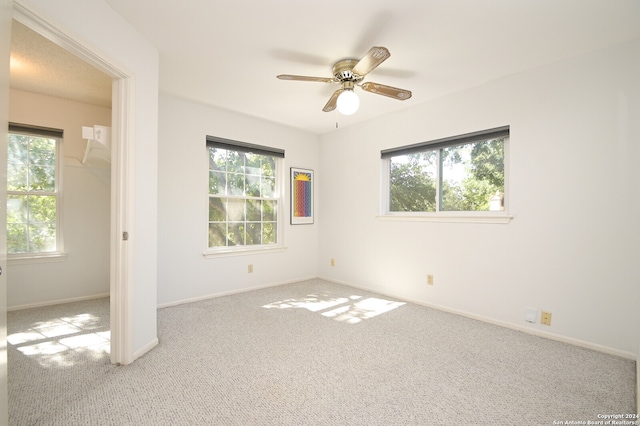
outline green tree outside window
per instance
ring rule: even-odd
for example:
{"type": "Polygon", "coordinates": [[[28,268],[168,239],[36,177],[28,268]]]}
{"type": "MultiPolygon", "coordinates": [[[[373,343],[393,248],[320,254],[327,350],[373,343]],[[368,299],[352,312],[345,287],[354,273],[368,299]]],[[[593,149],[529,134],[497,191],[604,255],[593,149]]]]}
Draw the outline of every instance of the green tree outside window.
{"type": "Polygon", "coordinates": [[[439,211],[462,212],[489,211],[491,198],[497,194],[504,194],[505,186],[504,159],[505,138],[497,138],[420,152],[394,156],[389,159],[389,212],[435,212],[439,211]]]}
{"type": "Polygon", "coordinates": [[[242,246],[272,245],[277,244],[277,222],[278,202],[276,187],[276,157],[233,150],[209,147],[209,229],[208,244],[210,248],[242,246]]]}
{"type": "Polygon", "coordinates": [[[57,250],[57,184],[56,179],[57,149],[57,140],[52,138],[13,133],[9,133],[8,142],[7,187],[7,253],[14,254],[53,252],[57,250]]]}

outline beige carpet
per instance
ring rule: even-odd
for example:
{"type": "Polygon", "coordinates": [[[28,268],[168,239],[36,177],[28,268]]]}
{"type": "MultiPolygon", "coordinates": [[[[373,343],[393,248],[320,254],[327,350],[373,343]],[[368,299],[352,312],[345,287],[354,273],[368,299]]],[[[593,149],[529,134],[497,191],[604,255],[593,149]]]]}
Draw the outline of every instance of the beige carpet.
{"type": "Polygon", "coordinates": [[[635,413],[635,362],[553,341],[321,280],[313,280],[162,309],[158,313],[160,346],[129,366],[111,366],[102,341],[109,301],[105,300],[10,313],[9,383],[11,425],[542,425],[552,425],[554,421],[597,421],[599,414],[635,413]],[[61,334],[67,324],[84,329],[48,338],[38,327],[59,324],[61,334]],[[89,334],[90,348],[74,348],[68,338],[89,334]]]}

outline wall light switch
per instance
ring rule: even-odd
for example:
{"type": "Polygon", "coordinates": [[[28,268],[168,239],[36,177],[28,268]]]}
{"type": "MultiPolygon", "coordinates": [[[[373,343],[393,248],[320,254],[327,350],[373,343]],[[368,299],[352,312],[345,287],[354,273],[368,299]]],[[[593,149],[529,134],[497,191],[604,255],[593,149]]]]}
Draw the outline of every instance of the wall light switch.
{"type": "Polygon", "coordinates": [[[526,308],[525,313],[525,321],[532,323],[536,323],[537,321],[537,315],[538,313],[536,309],[530,308],[526,308]]]}

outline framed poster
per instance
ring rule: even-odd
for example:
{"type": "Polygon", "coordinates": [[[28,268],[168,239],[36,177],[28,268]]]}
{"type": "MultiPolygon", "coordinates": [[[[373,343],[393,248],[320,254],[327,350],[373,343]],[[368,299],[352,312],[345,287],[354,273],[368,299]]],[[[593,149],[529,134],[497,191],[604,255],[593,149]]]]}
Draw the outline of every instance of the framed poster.
{"type": "Polygon", "coordinates": [[[291,225],[304,224],[314,224],[313,190],[314,176],[312,170],[291,167],[291,225]]]}

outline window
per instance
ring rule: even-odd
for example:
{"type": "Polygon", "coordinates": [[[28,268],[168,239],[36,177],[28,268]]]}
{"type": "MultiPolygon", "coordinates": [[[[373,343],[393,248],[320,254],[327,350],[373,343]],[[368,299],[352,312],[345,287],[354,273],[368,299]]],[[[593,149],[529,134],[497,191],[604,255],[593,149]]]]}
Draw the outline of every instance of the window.
{"type": "Polygon", "coordinates": [[[59,152],[62,135],[62,130],[36,128],[22,125],[10,124],[8,140],[7,187],[7,251],[9,255],[24,256],[53,254],[61,251],[60,212],[60,189],[59,152]]]}
{"type": "Polygon", "coordinates": [[[504,211],[505,179],[505,148],[508,142],[509,126],[475,133],[381,151],[387,174],[386,214],[414,213],[473,212],[504,211]]]}
{"type": "Polygon", "coordinates": [[[207,136],[207,146],[209,161],[208,246],[211,251],[217,252],[240,251],[270,248],[280,245],[279,231],[281,199],[282,160],[285,151],[277,149],[207,136]]]}

